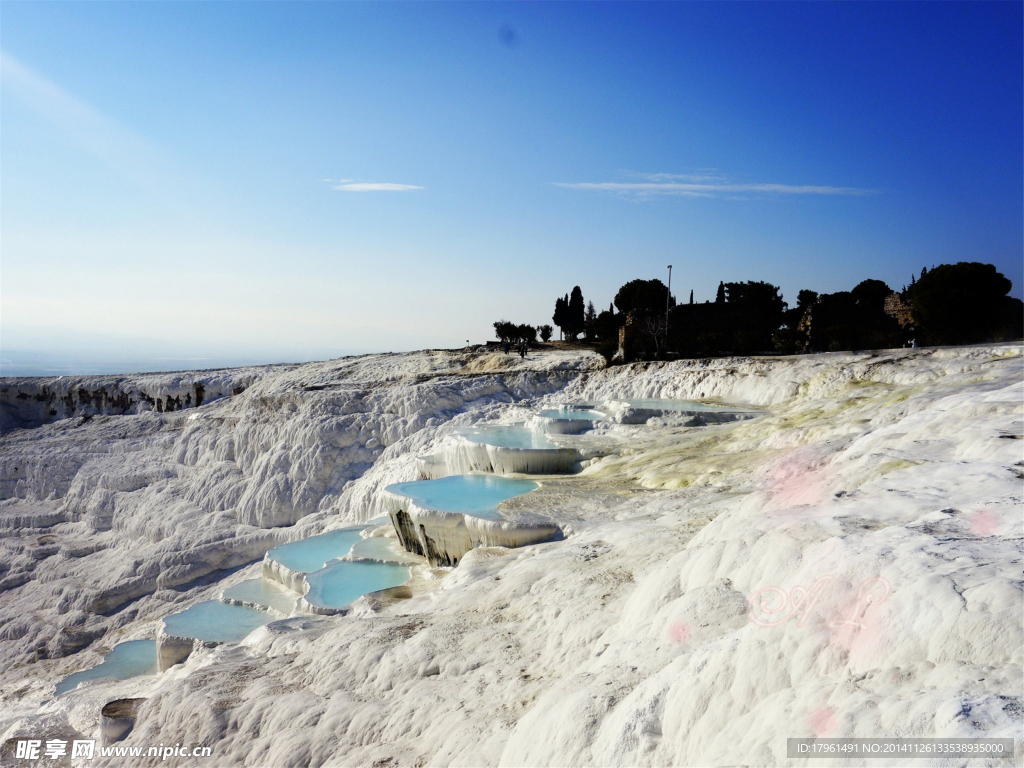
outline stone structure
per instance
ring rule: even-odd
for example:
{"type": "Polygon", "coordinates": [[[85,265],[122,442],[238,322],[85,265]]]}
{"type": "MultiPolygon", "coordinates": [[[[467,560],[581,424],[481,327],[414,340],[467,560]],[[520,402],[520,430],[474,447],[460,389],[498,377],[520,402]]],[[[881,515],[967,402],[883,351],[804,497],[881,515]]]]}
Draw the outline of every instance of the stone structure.
{"type": "Polygon", "coordinates": [[[636,327],[635,319],[631,312],[626,315],[624,324],[619,328],[618,347],[615,357],[616,360],[625,361],[631,360],[633,356],[636,327]]]}
{"type": "Polygon", "coordinates": [[[910,305],[904,302],[901,293],[894,292],[885,298],[883,308],[886,314],[895,318],[898,322],[901,328],[914,329],[915,325],[912,316],[910,305]]]}

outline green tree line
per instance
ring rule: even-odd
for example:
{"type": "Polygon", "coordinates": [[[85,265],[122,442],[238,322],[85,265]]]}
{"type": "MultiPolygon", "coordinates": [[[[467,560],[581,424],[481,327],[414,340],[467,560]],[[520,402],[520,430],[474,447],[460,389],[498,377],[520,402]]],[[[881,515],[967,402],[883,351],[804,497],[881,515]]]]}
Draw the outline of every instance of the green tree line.
{"type": "MultiPolygon", "coordinates": [[[[915,342],[920,345],[953,345],[1017,340],[1024,337],[1024,303],[1008,295],[1013,283],[988,263],[960,262],[940,265],[911,278],[910,284],[897,291],[881,280],[867,279],[848,291],[821,294],[809,289],[799,291],[793,308],[784,299],[779,287],[763,281],[720,282],[714,302],[694,303],[692,290],[687,303],[678,303],[661,280],[631,280],[619,289],[608,309],[597,312],[592,301],[586,303],[579,285],[556,300],[552,320],[563,340],[593,342],[609,360],[618,351],[619,329],[629,323],[627,359],[654,359],[773,353],[778,354],[900,347],[915,342]]],[[[549,324],[536,329],[500,321],[494,324],[498,339],[535,341],[538,330],[546,342],[554,331],[549,324]]]]}

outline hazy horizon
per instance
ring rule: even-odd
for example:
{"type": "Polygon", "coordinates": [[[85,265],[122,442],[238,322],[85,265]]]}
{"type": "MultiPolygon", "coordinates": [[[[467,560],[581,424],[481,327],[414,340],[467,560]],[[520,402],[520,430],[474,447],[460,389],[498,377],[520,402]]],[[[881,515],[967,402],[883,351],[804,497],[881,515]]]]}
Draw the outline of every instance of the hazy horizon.
{"type": "Polygon", "coordinates": [[[71,353],[37,353],[30,350],[11,350],[0,353],[0,378],[108,375],[125,375],[147,373],[168,373],[310,362],[349,356],[342,354],[323,358],[265,359],[254,357],[222,358],[214,357],[157,357],[113,356],[108,358],[78,355],[71,353]]]}
{"type": "Polygon", "coordinates": [[[300,347],[290,350],[269,350],[245,349],[226,352],[203,344],[192,345],[145,338],[68,332],[56,339],[34,333],[14,333],[14,343],[6,343],[6,329],[0,339],[0,377],[126,374],[136,373],[167,372],[310,362],[391,350],[360,349],[339,347],[320,350],[300,347]]]}

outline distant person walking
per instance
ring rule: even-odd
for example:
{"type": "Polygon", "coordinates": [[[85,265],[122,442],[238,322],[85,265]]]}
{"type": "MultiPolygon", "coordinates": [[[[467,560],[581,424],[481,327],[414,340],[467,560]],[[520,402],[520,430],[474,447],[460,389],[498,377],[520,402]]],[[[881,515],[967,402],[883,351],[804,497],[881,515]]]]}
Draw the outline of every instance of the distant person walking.
{"type": "Polygon", "coordinates": [[[506,342],[503,342],[503,349],[505,355],[509,354],[510,350],[510,345],[508,341],[504,341],[506,342]]]}

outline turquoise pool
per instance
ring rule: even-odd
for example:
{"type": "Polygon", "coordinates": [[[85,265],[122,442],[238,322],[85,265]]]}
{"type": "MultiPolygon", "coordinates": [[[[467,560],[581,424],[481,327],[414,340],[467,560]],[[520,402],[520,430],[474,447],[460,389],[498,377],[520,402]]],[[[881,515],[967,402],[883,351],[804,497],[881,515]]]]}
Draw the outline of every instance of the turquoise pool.
{"type": "Polygon", "coordinates": [[[547,409],[539,411],[539,416],[546,418],[556,419],[577,420],[586,420],[591,421],[595,420],[606,419],[606,415],[595,410],[574,408],[557,408],[553,409],[547,409]]]}
{"type": "Polygon", "coordinates": [[[239,642],[255,629],[272,621],[273,617],[265,612],[242,606],[225,603],[219,600],[213,600],[198,603],[181,612],[165,617],[163,621],[165,634],[180,637],[187,637],[216,642],[239,642]]]}
{"type": "Polygon", "coordinates": [[[84,681],[105,678],[123,680],[142,675],[152,675],[157,673],[156,640],[136,640],[118,644],[106,655],[101,663],[89,669],[77,672],[63,679],[56,687],[55,695],[60,695],[75,688],[84,681]]]}
{"type": "Polygon", "coordinates": [[[540,486],[531,480],[511,479],[500,476],[484,474],[452,476],[440,479],[405,482],[387,486],[386,491],[406,497],[422,508],[451,512],[458,512],[489,519],[499,519],[497,507],[502,501],[531,492],[540,486]]]}
{"type": "Polygon", "coordinates": [[[393,563],[336,561],[306,577],[309,588],[305,596],[306,600],[313,605],[325,608],[343,608],[365,594],[403,584],[409,579],[410,571],[408,567],[393,563]]]}
{"type": "Polygon", "coordinates": [[[331,560],[345,556],[355,543],[359,541],[361,528],[346,528],[332,531],[276,547],[267,552],[270,558],[295,572],[310,573],[323,567],[331,560]]]}
{"type": "Polygon", "coordinates": [[[230,587],[223,592],[223,598],[238,600],[274,609],[286,615],[291,614],[296,601],[296,594],[276,584],[261,578],[243,581],[230,587]]]}

